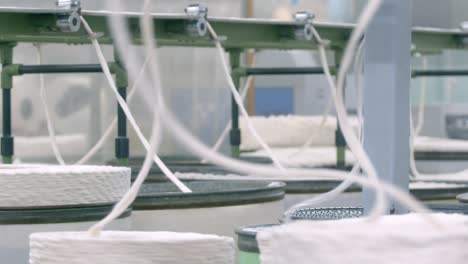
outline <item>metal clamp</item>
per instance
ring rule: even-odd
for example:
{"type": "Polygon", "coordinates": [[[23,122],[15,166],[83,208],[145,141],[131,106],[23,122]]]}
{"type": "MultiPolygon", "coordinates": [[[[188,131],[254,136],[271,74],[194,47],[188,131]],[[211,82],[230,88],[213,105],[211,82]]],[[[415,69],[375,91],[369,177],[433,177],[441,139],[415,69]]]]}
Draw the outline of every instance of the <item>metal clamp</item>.
{"type": "Polygon", "coordinates": [[[189,18],[189,21],[186,26],[186,29],[188,33],[191,37],[202,37],[206,36],[208,28],[207,23],[207,18],[208,10],[205,6],[198,4],[192,4],[185,8],[185,12],[189,18]]]}
{"type": "MultiPolygon", "coordinates": [[[[467,21],[460,23],[460,29],[464,32],[468,33],[468,21],[467,21]]],[[[462,39],[464,45],[468,45],[468,36],[464,37],[462,39]]]]}
{"type": "Polygon", "coordinates": [[[81,24],[80,17],[81,9],[81,5],[80,0],[57,0],[56,5],[60,12],[57,16],[57,20],[56,24],[60,31],[65,32],[77,32],[80,28],[81,24]]]}
{"type": "Polygon", "coordinates": [[[312,26],[313,28],[312,22],[315,17],[316,16],[308,12],[302,11],[301,12],[297,12],[293,15],[293,19],[298,23],[301,25],[296,26],[295,32],[294,33],[296,40],[302,40],[311,41],[313,38],[313,31],[312,26]]]}

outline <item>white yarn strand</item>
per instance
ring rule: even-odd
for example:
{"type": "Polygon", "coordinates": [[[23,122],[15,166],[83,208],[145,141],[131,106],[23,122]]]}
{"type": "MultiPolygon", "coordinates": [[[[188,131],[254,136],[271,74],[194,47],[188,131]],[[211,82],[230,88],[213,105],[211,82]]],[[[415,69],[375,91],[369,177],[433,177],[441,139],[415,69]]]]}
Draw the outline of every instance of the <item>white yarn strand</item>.
{"type": "MultiPolygon", "coordinates": [[[[353,55],[365,31],[382,3],[382,0],[370,0],[359,18],[346,47],[339,69],[336,87],[337,97],[336,95],[337,116],[345,138],[348,145],[362,168],[367,174],[370,180],[376,184],[376,202],[369,214],[369,219],[374,220],[379,216],[383,214],[386,208],[386,198],[375,168],[369,158],[358,139],[355,135],[349,122],[343,98],[345,82],[348,71],[353,61],[353,55]]],[[[331,85],[335,85],[334,82],[329,81],[331,85]]]]}
{"type": "MultiPolygon", "coordinates": [[[[415,137],[419,136],[422,129],[424,125],[425,111],[426,89],[427,91],[427,78],[423,77],[421,81],[421,91],[419,103],[418,108],[418,122],[415,128],[414,137],[415,137]]],[[[427,59],[426,57],[422,57],[422,66],[423,70],[427,70],[427,59]]]]}
{"type": "MultiPolygon", "coordinates": [[[[80,160],[76,162],[76,165],[81,165],[89,162],[90,159],[102,148],[105,143],[110,137],[114,131],[117,124],[117,117],[114,117],[110,124],[105,131],[101,137],[96,143],[80,160]]],[[[140,71],[131,88],[127,98],[127,102],[130,103],[136,91],[145,72],[148,63],[151,57],[148,57],[145,61],[140,71]]]]}
{"type": "MultiPolygon", "coordinates": [[[[321,203],[329,201],[335,199],[349,188],[354,183],[351,178],[347,178],[335,188],[325,193],[319,195],[315,197],[304,201],[292,206],[285,211],[284,216],[286,221],[289,221],[291,216],[297,209],[307,207],[312,207],[321,203]]],[[[325,50],[325,42],[314,27],[312,27],[312,31],[314,36],[318,42],[319,47],[320,60],[330,87],[331,98],[336,106],[336,93],[334,89],[334,85],[331,85],[333,82],[331,74],[329,70],[329,66],[325,50]]],[[[357,175],[360,169],[359,163],[356,163],[353,167],[350,173],[352,175],[357,175]]],[[[360,61],[360,56],[362,51],[363,45],[361,44],[357,54],[357,61],[360,61]]],[[[359,62],[355,64],[355,69],[361,69],[359,62]]],[[[359,135],[362,131],[362,127],[359,128],[359,135]]],[[[359,103],[358,108],[362,107],[359,103]]],[[[362,125],[362,122],[359,123],[362,125]]]]}
{"type": "MultiPolygon", "coordinates": [[[[56,158],[60,165],[66,165],[63,158],[57,143],[55,131],[52,118],[48,109],[47,102],[47,97],[45,87],[44,74],[39,74],[40,82],[40,97],[42,105],[43,105],[46,118],[50,141],[52,146],[53,152],[56,158]]],[[[91,158],[102,148],[105,143],[111,136],[117,124],[117,117],[114,117],[110,124],[106,129],[102,136],[90,150],[79,160],[74,165],[82,165],[88,163],[91,158]]],[[[131,88],[127,98],[127,102],[130,102],[132,100],[141,79],[145,72],[146,67],[150,59],[149,56],[145,61],[140,71],[131,88]]],[[[41,44],[37,43],[33,45],[37,48],[38,61],[39,66],[42,62],[41,44]]]]}
{"type": "MultiPolygon", "coordinates": [[[[329,117],[329,114],[334,105],[336,109],[335,103],[336,99],[333,98],[336,93],[332,86],[328,85],[330,91],[330,97],[322,115],[322,120],[319,126],[316,134],[311,135],[309,139],[305,142],[301,148],[290,156],[291,157],[297,156],[302,153],[308,148],[312,145],[312,144],[317,138],[321,131],[324,127],[329,117]]],[[[322,67],[325,72],[325,67],[329,67],[326,54],[325,48],[328,42],[323,40],[315,28],[312,28],[313,35],[318,43],[319,55],[322,67]]]]}
{"type": "Polygon", "coordinates": [[[109,224],[120,216],[133,202],[136,198],[142,185],[144,182],[150,170],[153,163],[152,157],[154,156],[154,151],[157,145],[158,139],[160,135],[160,127],[158,124],[158,111],[154,115],[153,125],[149,151],[147,153],[143,164],[136,179],[133,183],[131,187],[114,207],[112,211],[103,219],[94,225],[88,230],[92,236],[96,236],[100,235],[102,230],[109,224]]]}
{"type": "MultiPolygon", "coordinates": [[[[54,155],[57,161],[61,165],[66,165],[59,148],[56,140],[56,136],[55,129],[53,123],[52,118],[49,111],[47,101],[47,94],[45,88],[45,80],[43,74],[39,74],[40,97],[41,103],[43,107],[46,120],[49,137],[54,155]]],[[[38,43],[34,44],[36,49],[37,57],[37,61],[38,65],[42,65],[42,53],[41,44],[38,43]]]]}
{"type": "MultiPolygon", "coordinates": [[[[56,139],[56,135],[52,119],[49,112],[47,104],[47,97],[45,87],[44,74],[39,74],[40,82],[40,96],[41,102],[43,106],[46,118],[50,141],[52,146],[53,152],[57,160],[60,165],[66,165],[57,143],[56,139]]],[[[105,143],[109,138],[114,130],[117,124],[117,117],[114,117],[110,124],[105,131],[101,137],[91,149],[79,160],[74,165],[82,165],[88,163],[91,158],[102,148],[105,143]]],[[[145,71],[148,62],[150,58],[147,58],[144,63],[128,95],[127,101],[130,102],[134,95],[137,87],[145,71]]],[[[37,43],[33,45],[37,48],[38,64],[42,64],[42,57],[41,44],[37,43]]]]}
{"type": "MultiPolygon", "coordinates": [[[[119,217],[132,203],[136,198],[142,185],[144,182],[150,170],[153,163],[152,159],[155,154],[155,149],[159,141],[160,131],[159,120],[160,106],[159,102],[154,112],[152,134],[150,142],[150,146],[148,150],[142,167],[136,179],[129,190],[115,206],[111,212],[102,220],[89,229],[89,232],[94,236],[99,235],[102,229],[107,225],[119,217]]],[[[141,20],[141,27],[144,29],[148,29],[153,30],[148,22],[150,4],[149,0],[145,0],[143,10],[145,10],[144,16],[141,20]]],[[[159,72],[156,63],[150,60],[150,66],[153,72],[159,72]]],[[[150,58],[156,58],[155,53],[151,50],[146,50],[151,54],[150,58]]],[[[144,37],[145,43],[149,40],[144,37]]],[[[159,75],[152,77],[158,79],[159,75]]]]}
{"type": "Polygon", "coordinates": [[[222,63],[223,71],[227,79],[230,90],[235,101],[238,106],[241,113],[244,118],[250,133],[251,133],[272,160],[276,167],[284,171],[285,169],[271,149],[259,135],[250,119],[248,114],[243,104],[242,98],[237,90],[231,77],[229,67],[227,62],[225,58],[224,50],[216,33],[210,24],[211,23],[207,23],[207,27],[215,42],[216,47],[217,51],[222,63]]]}
{"type": "MultiPolygon", "coordinates": [[[[228,135],[232,124],[232,121],[230,120],[223,130],[221,134],[214,144],[213,149],[214,151],[218,151],[224,141],[228,135]]],[[[248,93],[249,89],[252,85],[254,78],[253,76],[249,76],[245,82],[243,89],[241,91],[241,97],[243,101],[244,101],[248,93]]],[[[253,62],[251,66],[252,66],[256,65],[253,62]]]]}
{"type": "MultiPolygon", "coordinates": [[[[212,148],[212,150],[217,152],[228,135],[231,128],[232,122],[230,119],[229,121],[216,141],[212,148]]],[[[241,92],[242,99],[245,100],[246,96],[248,93],[249,88],[251,85],[253,81],[253,76],[249,76],[246,81],[244,87],[241,92]]],[[[206,162],[205,158],[201,161],[206,164],[206,162]]]]}
{"type": "MultiPolygon", "coordinates": [[[[205,145],[196,138],[182,125],[178,119],[167,107],[162,99],[162,122],[173,132],[173,136],[186,146],[189,151],[203,159],[213,163],[233,170],[240,173],[259,175],[257,177],[280,177],[284,176],[284,172],[268,166],[256,165],[234,159],[218,154],[205,145]]],[[[132,76],[136,76],[136,70],[138,58],[133,52],[129,52],[126,48],[129,44],[130,35],[126,26],[126,21],[121,13],[119,1],[106,1],[107,6],[112,10],[117,10],[116,14],[110,17],[110,29],[113,35],[115,44],[127,66],[127,68],[132,76]]],[[[327,177],[337,179],[353,178],[356,183],[369,187],[376,188],[376,185],[368,180],[359,176],[349,175],[346,173],[339,171],[323,169],[288,169],[288,175],[293,179],[300,179],[304,177],[327,177]]],[[[383,184],[384,191],[389,195],[407,206],[415,212],[429,212],[429,210],[411,196],[395,187],[387,184],[383,184]]],[[[437,226],[437,222],[429,216],[426,220],[437,226]]]]}
{"type": "MultiPolygon", "coordinates": [[[[315,28],[311,28],[314,35],[319,42],[319,51],[322,64],[324,69],[325,75],[329,84],[333,100],[334,99],[337,113],[338,112],[342,111],[345,115],[345,119],[348,120],[348,118],[343,101],[339,102],[337,97],[340,96],[336,94],[337,89],[333,80],[333,78],[329,70],[329,66],[326,55],[325,48],[323,44],[324,42],[318,33],[315,28]]],[[[343,192],[352,185],[352,181],[347,179],[342,183],[333,190],[321,197],[320,196],[310,201],[314,202],[318,202],[324,199],[334,198],[343,192]]],[[[376,207],[374,209],[370,214],[372,218],[382,213],[385,209],[385,198],[382,191],[377,197],[376,207]]],[[[349,130],[343,132],[346,137],[355,139],[354,133],[351,128],[351,133],[349,133],[349,130]]],[[[378,184],[379,180],[376,174],[370,173],[368,176],[370,180],[374,180],[378,184]]],[[[351,174],[356,174],[359,170],[359,162],[352,168],[351,174]]],[[[355,144],[355,148],[362,148],[361,143],[355,144]]],[[[338,98],[342,100],[342,97],[338,98]]]]}
{"type": "MultiPolygon", "coordinates": [[[[415,154],[415,140],[419,135],[422,129],[424,124],[425,103],[425,99],[427,84],[426,79],[424,76],[421,81],[421,90],[418,108],[418,122],[415,128],[412,113],[410,110],[410,178],[415,179],[422,178],[417,168],[415,154]]],[[[427,69],[427,59],[424,57],[422,57],[422,66],[423,70],[427,69]]]]}
{"type": "MultiPolygon", "coordinates": [[[[129,122],[136,133],[141,142],[148,152],[150,147],[149,143],[142,133],[125,101],[118,92],[114,82],[108,65],[97,40],[95,33],[91,29],[85,19],[81,16],[81,21],[84,27],[90,36],[93,45],[96,50],[97,55],[100,63],[102,67],[110,88],[113,92],[117,99],[120,106],[124,112],[129,122]]],[[[154,155],[153,159],[158,166],[169,179],[172,182],[183,192],[191,192],[191,190],[180,181],[174,175],[161,160],[157,155],[154,155]]]]}

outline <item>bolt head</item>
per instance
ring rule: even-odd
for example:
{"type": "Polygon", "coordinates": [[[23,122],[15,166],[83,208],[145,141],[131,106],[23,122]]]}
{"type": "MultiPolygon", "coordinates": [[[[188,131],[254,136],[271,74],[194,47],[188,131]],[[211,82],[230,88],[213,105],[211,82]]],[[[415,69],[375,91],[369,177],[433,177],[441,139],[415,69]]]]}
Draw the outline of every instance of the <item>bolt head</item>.
{"type": "Polygon", "coordinates": [[[56,6],[61,9],[63,9],[70,10],[75,9],[80,7],[80,0],[56,0],[56,6]]]}
{"type": "Polygon", "coordinates": [[[468,32],[468,21],[464,21],[466,22],[462,22],[460,25],[460,29],[465,32],[468,32]]]}
{"type": "Polygon", "coordinates": [[[185,8],[185,13],[189,16],[194,18],[198,18],[203,17],[204,19],[207,15],[208,11],[207,7],[204,6],[200,4],[192,4],[185,8]]]}
{"type": "Polygon", "coordinates": [[[314,19],[315,17],[315,15],[309,12],[303,11],[299,11],[301,12],[295,12],[297,13],[293,14],[293,18],[296,22],[307,23],[314,19]]]}

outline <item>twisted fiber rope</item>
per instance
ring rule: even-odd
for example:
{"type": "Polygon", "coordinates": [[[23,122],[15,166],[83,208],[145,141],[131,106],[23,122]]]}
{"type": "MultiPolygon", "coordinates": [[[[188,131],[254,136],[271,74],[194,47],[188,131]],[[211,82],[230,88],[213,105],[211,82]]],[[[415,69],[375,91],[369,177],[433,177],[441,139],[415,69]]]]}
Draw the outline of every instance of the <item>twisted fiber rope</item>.
{"type": "Polygon", "coordinates": [[[79,205],[109,203],[116,203],[130,187],[130,169],[117,167],[102,166],[23,166],[11,165],[0,167],[0,207],[6,208],[23,207],[48,206],[79,205]]]}
{"type": "Polygon", "coordinates": [[[168,263],[175,264],[234,264],[234,242],[232,238],[190,233],[156,232],[129,232],[105,231],[98,237],[93,237],[85,232],[41,233],[32,234],[30,238],[30,264],[113,264],[117,263],[134,264],[164,264],[168,263]]]}

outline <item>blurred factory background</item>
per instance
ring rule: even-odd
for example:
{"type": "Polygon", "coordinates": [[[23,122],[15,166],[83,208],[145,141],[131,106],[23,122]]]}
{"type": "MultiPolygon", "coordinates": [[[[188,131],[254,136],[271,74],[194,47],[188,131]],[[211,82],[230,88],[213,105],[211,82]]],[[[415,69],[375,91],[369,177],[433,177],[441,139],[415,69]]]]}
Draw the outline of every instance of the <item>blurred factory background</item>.
{"type": "MultiPolygon", "coordinates": [[[[200,138],[212,146],[228,121],[230,105],[230,95],[213,48],[162,48],[160,54],[162,78],[166,99],[179,118],[200,138]]],[[[103,76],[96,74],[77,75],[46,75],[49,107],[53,114],[60,145],[69,161],[80,156],[93,146],[115,115],[116,103],[110,93],[103,76]]],[[[196,1],[174,0],[155,3],[154,12],[183,12],[184,7],[193,2],[205,4],[209,7],[209,16],[271,18],[288,19],[296,11],[306,10],[315,13],[317,21],[352,23],[366,0],[212,0],[196,1]]],[[[321,115],[330,96],[324,76],[269,76],[255,78],[255,91],[250,94],[247,104],[252,114],[261,115],[281,114],[310,115],[321,115]]],[[[15,79],[13,97],[13,129],[16,139],[16,154],[24,161],[53,161],[52,151],[45,148],[38,136],[47,136],[47,128],[43,110],[39,100],[38,76],[24,76],[15,79]]],[[[464,137],[463,130],[447,134],[447,115],[468,115],[468,78],[427,78],[427,111],[423,135],[464,137]]],[[[468,20],[468,1],[414,0],[414,26],[423,26],[449,28],[458,27],[462,21],[468,20]]],[[[319,61],[316,53],[299,51],[262,51],[257,53],[257,66],[319,66],[319,61]]],[[[45,64],[63,63],[64,58],[71,63],[97,63],[94,51],[90,46],[71,49],[65,45],[48,45],[43,47],[45,64]]],[[[468,56],[464,51],[447,51],[433,56],[428,61],[427,68],[459,68],[467,66],[468,56]]],[[[141,98],[135,98],[130,105],[144,131],[149,132],[151,117],[141,98]]],[[[36,64],[36,50],[29,45],[20,45],[15,50],[16,63],[36,64]]],[[[53,7],[52,1],[22,0],[2,0],[2,6],[43,7],[53,7]]],[[[184,154],[185,150],[166,133],[160,151],[167,155],[184,154]]],[[[102,1],[82,0],[82,6],[89,11],[106,9],[102,1]]],[[[113,156],[113,138],[95,161],[110,160],[113,156]]],[[[419,100],[421,78],[412,82],[412,101],[415,105],[419,100]]],[[[142,1],[126,1],[130,10],[138,11],[142,1]]],[[[355,100],[353,92],[349,92],[348,103],[350,111],[354,110],[355,100]]],[[[145,152],[141,148],[132,144],[132,155],[145,152]]],[[[421,59],[414,58],[414,68],[422,67],[421,59]]],[[[106,57],[112,58],[112,48],[107,46],[106,57]]],[[[224,151],[228,151],[227,142],[224,151]]]]}

